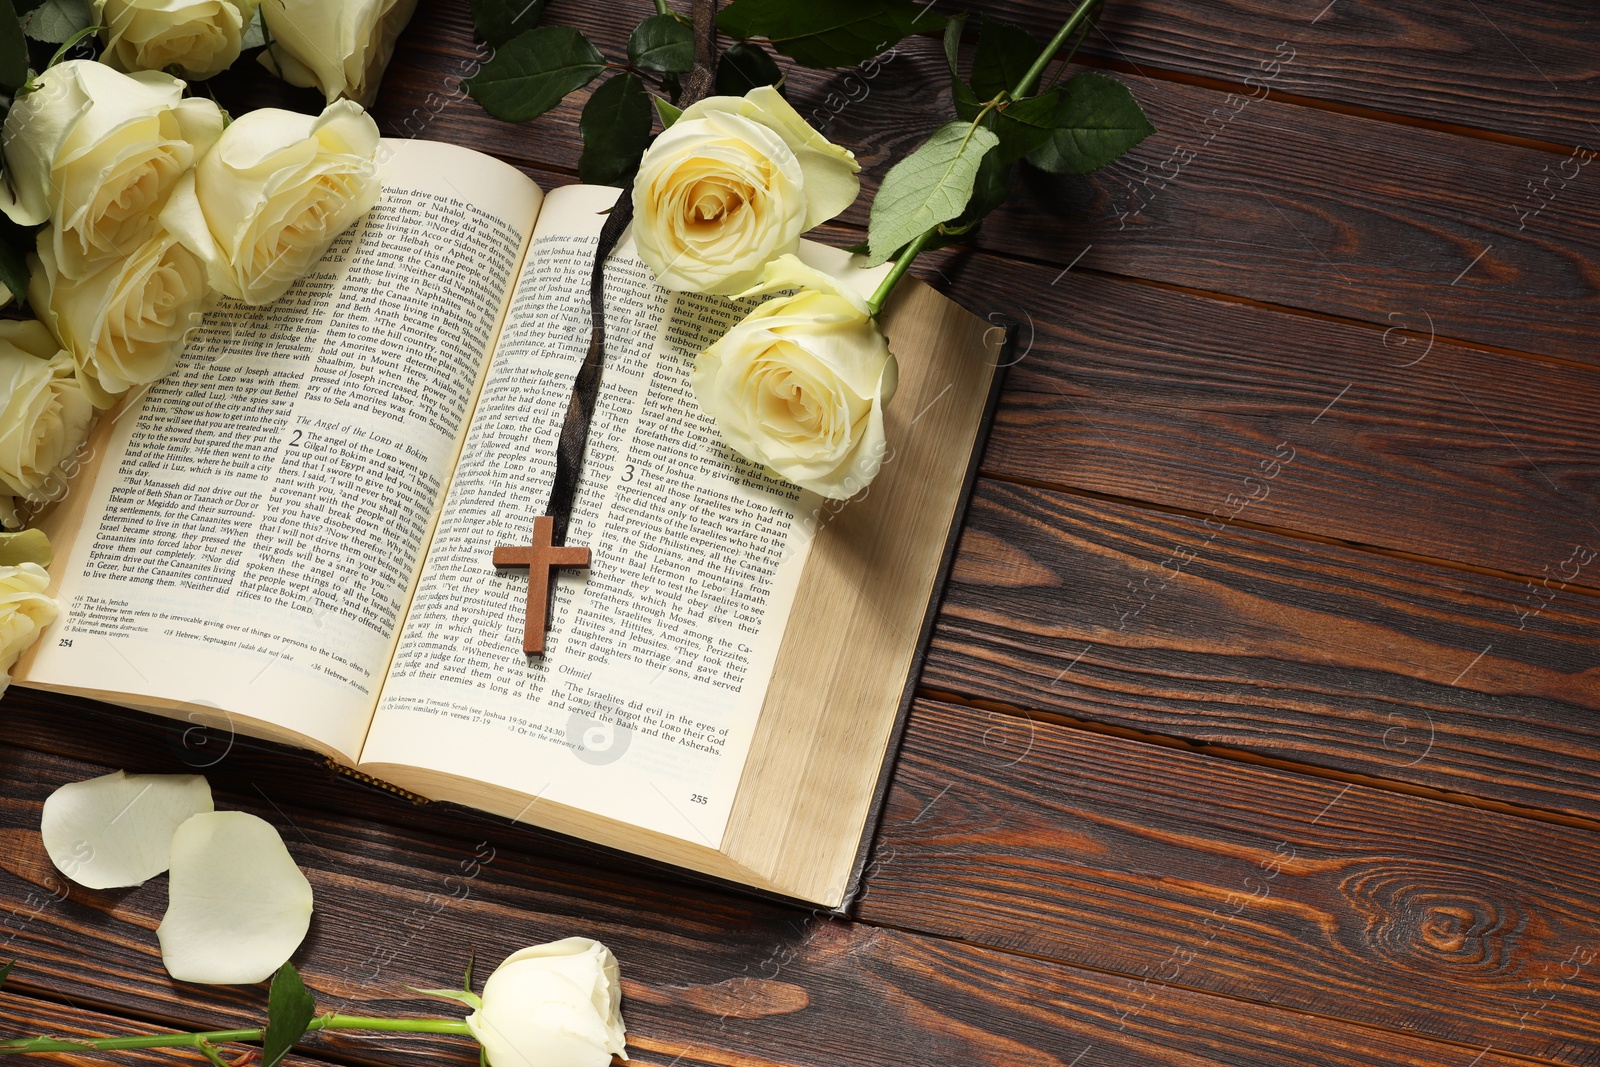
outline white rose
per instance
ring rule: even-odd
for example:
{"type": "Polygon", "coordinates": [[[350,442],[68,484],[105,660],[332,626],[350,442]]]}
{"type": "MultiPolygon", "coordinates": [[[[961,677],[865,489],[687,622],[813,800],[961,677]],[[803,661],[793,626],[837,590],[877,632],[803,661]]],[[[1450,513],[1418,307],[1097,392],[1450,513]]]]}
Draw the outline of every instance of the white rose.
{"type": "Polygon", "coordinates": [[[36,563],[27,562],[17,565],[0,567],[0,670],[6,675],[0,685],[0,693],[4,692],[10,681],[9,673],[18,658],[57,617],[58,607],[55,601],[45,593],[48,583],[47,571],[36,563]]]}
{"type": "Polygon", "coordinates": [[[796,288],[797,292],[767,300],[697,358],[691,380],[702,408],[715,418],[726,441],[735,451],[800,486],[836,500],[851,497],[875,478],[887,448],[882,410],[897,386],[897,363],[859,295],[790,254],[770,264],[759,287],[744,295],[796,288]]]}
{"type": "Polygon", "coordinates": [[[709,97],[688,108],[647,150],[633,184],[634,236],[640,258],[651,267],[661,285],[678,290],[732,295],[757,283],[766,264],[778,256],[796,251],[800,234],[844,211],[859,192],[858,165],[850,152],[832,144],[811,128],[775,89],[764,85],[741,97],[709,97]]]}
{"type": "Polygon", "coordinates": [[[492,1067],[605,1067],[616,1054],[625,1059],[625,1028],[620,1012],[620,976],[616,959],[606,946],[587,938],[573,937],[520,950],[507,958],[485,983],[481,1005],[465,1021],[483,1048],[492,1067]]]}
{"type": "Polygon", "coordinates": [[[9,494],[37,505],[59,496],[65,482],[59,470],[64,462],[72,460],[85,442],[93,420],[93,406],[73,374],[73,362],[41,323],[34,320],[0,320],[0,483],[9,494]]]}
{"type": "Polygon", "coordinates": [[[176,66],[190,79],[206,79],[226,69],[239,57],[244,29],[254,17],[258,0],[94,0],[94,17],[106,47],[101,60],[122,71],[161,70],[176,66]]]}
{"type": "Polygon", "coordinates": [[[265,26],[273,42],[260,56],[262,64],[291,84],[320,89],[329,103],[343,96],[370,107],[398,37],[413,15],[417,0],[262,0],[261,9],[265,26]]]}
{"type": "Polygon", "coordinates": [[[0,206],[15,223],[31,226],[48,221],[54,224],[55,255],[61,272],[78,278],[97,262],[121,255],[143,243],[157,227],[156,218],[180,177],[222,132],[220,109],[210,100],[182,98],[184,82],[154,70],[125,75],[93,60],[64,61],[36,76],[40,88],[16,99],[4,122],[5,182],[0,182],[0,206]]]}
{"type": "Polygon", "coordinates": [[[220,292],[256,305],[273,302],[322,258],[332,240],[374,206],[381,190],[376,158],[380,135],[371,117],[352,101],[336,101],[316,117],[275,109],[258,109],[235,120],[191,174],[181,180],[161,218],[168,229],[206,264],[210,285],[220,292]]]}
{"type": "Polygon", "coordinates": [[[108,261],[79,279],[66,278],[59,271],[47,230],[39,236],[37,257],[30,257],[29,301],[71,357],[84,391],[96,408],[108,408],[129,388],[159,380],[175,367],[188,334],[199,325],[211,297],[204,264],[165,230],[159,230],[129,256],[108,261]]]}

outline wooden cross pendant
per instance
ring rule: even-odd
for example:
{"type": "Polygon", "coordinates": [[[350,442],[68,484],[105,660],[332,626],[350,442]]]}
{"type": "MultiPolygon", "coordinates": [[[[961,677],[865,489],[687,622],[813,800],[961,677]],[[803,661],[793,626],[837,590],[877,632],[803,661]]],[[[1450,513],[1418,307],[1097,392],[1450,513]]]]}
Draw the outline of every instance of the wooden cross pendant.
{"type": "Polygon", "coordinates": [[[535,519],[531,546],[496,547],[492,556],[495,567],[529,567],[529,575],[523,648],[527,655],[543,655],[549,619],[551,588],[554,582],[556,568],[586,568],[590,566],[590,550],[586,547],[553,546],[553,517],[541,516],[535,519]]]}

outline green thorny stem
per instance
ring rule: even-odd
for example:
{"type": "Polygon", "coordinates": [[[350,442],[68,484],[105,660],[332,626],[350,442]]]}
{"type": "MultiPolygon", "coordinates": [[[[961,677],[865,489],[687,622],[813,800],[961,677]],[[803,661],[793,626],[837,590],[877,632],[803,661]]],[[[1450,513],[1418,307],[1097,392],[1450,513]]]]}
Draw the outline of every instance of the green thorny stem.
{"type": "MultiPolygon", "coordinates": [[[[1102,0],[1082,0],[1078,6],[1009,92],[1003,92],[985,104],[984,109],[971,121],[975,129],[991,111],[1012,100],[1024,97],[1033,89],[1055,55],[1102,0]]],[[[944,223],[940,223],[919,235],[908,244],[868,301],[869,313],[875,317],[880,313],[895,286],[913,261],[944,223]]]]}
{"type": "MultiPolygon", "coordinates": [[[[136,1037],[92,1039],[51,1038],[46,1036],[0,1041],[0,1055],[98,1050],[107,1051],[175,1047],[194,1048],[213,1058],[216,1045],[235,1042],[258,1042],[264,1039],[265,1028],[166,1034],[136,1037]]],[[[445,1034],[470,1036],[471,1032],[464,1020],[439,1018],[392,1018],[349,1016],[329,1013],[312,1020],[306,1030],[343,1029],[445,1034]]]]}

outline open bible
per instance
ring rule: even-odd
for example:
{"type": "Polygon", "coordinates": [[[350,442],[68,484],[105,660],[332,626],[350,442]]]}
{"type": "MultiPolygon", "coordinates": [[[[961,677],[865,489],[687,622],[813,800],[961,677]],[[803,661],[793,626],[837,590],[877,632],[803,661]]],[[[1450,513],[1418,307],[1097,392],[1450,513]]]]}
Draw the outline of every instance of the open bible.
{"type": "MultiPolygon", "coordinates": [[[[886,413],[890,451],[875,483],[848,504],[806,494],[729,451],[688,383],[694,357],[754,305],[661,289],[625,239],[607,266],[607,362],[568,542],[593,547],[593,569],[560,574],[544,657],[521,651],[528,572],[494,567],[496,547],[525,544],[547,498],[572,379],[589,342],[588,282],[594,245],[617,190],[573,185],[544,194],[520,171],[484,155],[435,142],[385,141],[383,199],[286,297],[264,309],[224,302],[190,341],[177,371],[102,420],[72,490],[41,523],[54,540],[61,616],[13,671],[17,685],[84,696],[315,749],[344,765],[427,798],[453,801],[789,897],[836,907],[850,895],[878,792],[991,403],[1001,332],[907,278],[883,321],[900,364],[900,387],[886,413]]],[[[866,288],[843,252],[807,244],[802,258],[866,288]]]]}

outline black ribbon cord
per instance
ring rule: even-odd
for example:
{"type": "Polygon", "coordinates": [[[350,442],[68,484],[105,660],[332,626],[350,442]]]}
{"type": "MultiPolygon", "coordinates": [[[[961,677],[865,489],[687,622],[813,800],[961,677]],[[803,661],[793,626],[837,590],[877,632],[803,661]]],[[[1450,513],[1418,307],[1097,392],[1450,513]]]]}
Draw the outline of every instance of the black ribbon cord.
{"type": "MultiPolygon", "coordinates": [[[[546,513],[553,518],[552,545],[565,545],[605,359],[604,271],[606,263],[633,217],[632,180],[621,192],[601,230],[590,280],[591,336],[589,347],[575,381],[556,451],[556,468],[546,513]]],[[[715,82],[715,3],[697,0],[692,8],[697,48],[695,66],[686,79],[681,101],[685,108],[709,94],[715,82]]]]}

